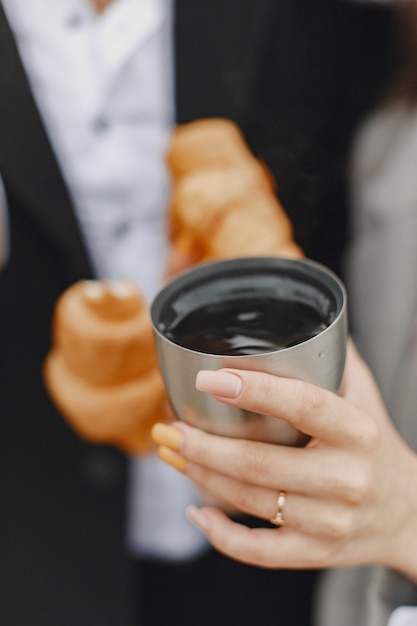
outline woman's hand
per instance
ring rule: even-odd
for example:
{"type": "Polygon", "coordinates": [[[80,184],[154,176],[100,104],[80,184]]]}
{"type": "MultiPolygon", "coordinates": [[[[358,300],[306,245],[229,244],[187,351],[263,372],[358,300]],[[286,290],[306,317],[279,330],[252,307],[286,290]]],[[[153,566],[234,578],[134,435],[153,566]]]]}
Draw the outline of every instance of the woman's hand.
{"type": "Polygon", "coordinates": [[[340,396],[306,383],[252,371],[230,370],[198,373],[197,388],[212,393],[218,400],[253,411],[281,417],[312,438],[304,449],[214,436],[180,422],[174,426],[156,425],[153,438],[160,444],[160,457],[188,475],[199,486],[243,512],[268,520],[276,517],[278,504],[284,521],[282,527],[250,529],[229,519],[216,508],[189,508],[188,516],[207,536],[215,548],[232,558],[255,565],[273,568],[311,568],[382,564],[397,570],[417,581],[417,457],[400,438],[390,421],[371,373],[350,342],[342,392],[340,396]],[[286,494],[277,505],[280,492],[286,494]]]}

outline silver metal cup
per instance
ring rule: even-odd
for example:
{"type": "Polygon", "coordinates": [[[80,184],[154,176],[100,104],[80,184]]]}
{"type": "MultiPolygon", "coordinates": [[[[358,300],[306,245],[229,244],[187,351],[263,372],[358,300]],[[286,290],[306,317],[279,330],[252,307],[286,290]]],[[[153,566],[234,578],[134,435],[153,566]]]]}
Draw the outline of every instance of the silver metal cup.
{"type": "Polygon", "coordinates": [[[201,264],[182,274],[163,287],[152,303],[151,314],[160,368],[170,401],[177,418],[216,434],[275,442],[290,445],[302,445],[306,439],[291,426],[276,417],[252,413],[217,401],[211,395],[195,390],[195,380],[198,370],[217,370],[221,368],[235,368],[260,371],[307,381],[335,392],[339,389],[345,365],[347,333],[346,291],[340,279],[326,267],[309,260],[292,260],[273,257],[250,257],[201,264]],[[199,352],[183,347],[166,336],[173,322],[202,306],[229,299],[249,298],[251,293],[260,296],[290,299],[308,303],[323,313],[328,320],[328,326],[317,335],[290,347],[259,354],[229,356],[199,352]]]}

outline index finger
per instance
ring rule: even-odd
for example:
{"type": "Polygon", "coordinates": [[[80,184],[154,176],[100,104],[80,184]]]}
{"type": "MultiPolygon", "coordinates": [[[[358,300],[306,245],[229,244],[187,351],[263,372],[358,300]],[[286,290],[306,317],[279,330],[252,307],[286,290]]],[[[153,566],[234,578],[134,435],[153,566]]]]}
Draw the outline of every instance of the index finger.
{"type": "Polygon", "coordinates": [[[249,411],[277,417],[283,419],[302,432],[337,446],[350,444],[362,441],[366,422],[363,412],[355,405],[348,402],[334,393],[300,380],[285,378],[261,372],[233,369],[224,369],[216,371],[199,371],[196,384],[197,389],[210,393],[219,401],[245,409],[249,411]]]}

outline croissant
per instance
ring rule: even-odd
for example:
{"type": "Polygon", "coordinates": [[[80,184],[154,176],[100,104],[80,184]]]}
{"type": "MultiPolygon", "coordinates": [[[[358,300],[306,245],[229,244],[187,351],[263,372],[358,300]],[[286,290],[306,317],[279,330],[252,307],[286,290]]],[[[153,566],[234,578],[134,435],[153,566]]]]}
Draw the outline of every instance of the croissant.
{"type": "Polygon", "coordinates": [[[244,137],[238,126],[228,119],[218,118],[207,118],[176,126],[174,131],[167,155],[167,161],[173,178],[177,181],[195,171],[210,167],[221,168],[226,166],[253,167],[254,160],[248,148],[244,137]]]}
{"type": "Polygon", "coordinates": [[[95,442],[115,444],[130,454],[148,451],[153,445],[149,435],[153,423],[158,419],[167,420],[166,395],[158,367],[148,308],[142,300],[138,287],[131,281],[106,282],[94,281],[80,281],[66,290],[57,301],[54,313],[53,328],[53,345],[45,361],[44,374],[45,384],[53,400],[72,427],[84,439],[95,442]]]}
{"type": "Polygon", "coordinates": [[[303,252],[293,239],[292,224],[276,196],[276,184],[266,165],[252,154],[239,128],[232,121],[224,119],[208,119],[195,121],[178,127],[174,133],[169,148],[167,158],[173,177],[173,186],[170,215],[171,252],[168,276],[172,276],[199,262],[224,258],[259,255],[273,255],[293,258],[303,256],[303,252]]]}

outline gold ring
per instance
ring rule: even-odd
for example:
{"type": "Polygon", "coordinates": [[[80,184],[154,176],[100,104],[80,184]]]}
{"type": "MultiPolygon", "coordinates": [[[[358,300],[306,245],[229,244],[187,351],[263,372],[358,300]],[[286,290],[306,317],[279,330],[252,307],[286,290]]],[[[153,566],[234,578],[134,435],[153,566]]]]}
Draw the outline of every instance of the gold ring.
{"type": "Polygon", "coordinates": [[[277,511],[275,517],[270,520],[271,523],[278,527],[284,526],[285,522],[283,515],[283,511],[285,503],[285,492],[281,491],[278,496],[277,501],[277,511]]]}

